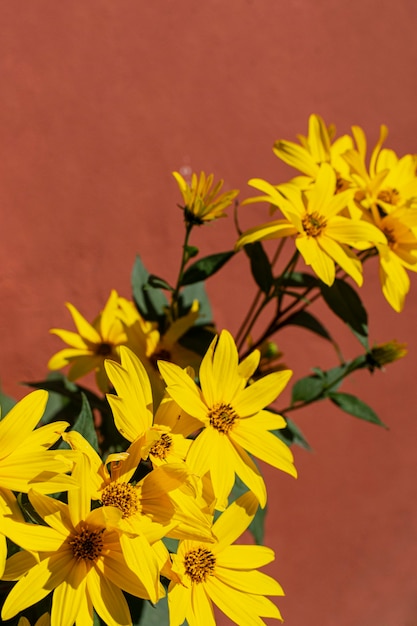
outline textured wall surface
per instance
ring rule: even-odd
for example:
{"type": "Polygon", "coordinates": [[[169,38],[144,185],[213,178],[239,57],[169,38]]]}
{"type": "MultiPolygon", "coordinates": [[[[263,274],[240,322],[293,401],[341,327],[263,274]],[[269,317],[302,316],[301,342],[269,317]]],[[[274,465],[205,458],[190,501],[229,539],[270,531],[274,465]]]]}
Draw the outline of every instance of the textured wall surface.
{"type": "MultiPolygon", "coordinates": [[[[130,298],[130,271],[137,252],[154,273],[173,279],[178,263],[182,227],[178,193],[170,171],[182,168],[211,171],[248,197],[247,179],[258,176],[280,183],[290,172],[274,156],[270,147],[277,138],[295,139],[296,133],[306,133],[308,114],[319,113],[341,133],[358,123],[375,143],[381,122],[391,128],[388,144],[400,154],[417,151],[416,82],[417,50],[417,4],[411,0],[286,0],[176,0],[131,1],[86,0],[19,2],[0,2],[0,143],[1,161],[0,330],[1,344],[0,379],[5,392],[20,398],[26,391],[16,382],[44,378],[48,358],[61,344],[47,332],[52,327],[72,328],[64,302],[72,302],[90,319],[102,308],[111,288],[130,298]]],[[[266,469],[270,498],[266,543],[276,550],[277,560],[269,569],[283,585],[287,595],[278,602],[288,626],[417,626],[416,372],[417,364],[417,283],[415,279],[402,316],[391,311],[381,294],[376,271],[366,270],[363,298],[369,311],[371,342],[394,338],[409,342],[409,356],[383,373],[355,377],[347,388],[373,406],[390,430],[377,429],[324,404],[294,416],[314,449],[311,453],[295,449],[299,481],[266,469]]],[[[240,313],[252,292],[242,277],[243,257],[238,257],[209,287],[218,326],[236,330],[240,313]]],[[[281,338],[287,363],[302,377],[312,365],[330,366],[334,358],[328,346],[301,331],[281,338]]],[[[197,234],[205,253],[229,249],[235,238],[232,220],[222,220],[197,234]]],[[[345,329],[330,319],[348,357],[359,350],[345,329]]],[[[241,214],[244,227],[265,218],[265,208],[244,208],[241,214]]]]}

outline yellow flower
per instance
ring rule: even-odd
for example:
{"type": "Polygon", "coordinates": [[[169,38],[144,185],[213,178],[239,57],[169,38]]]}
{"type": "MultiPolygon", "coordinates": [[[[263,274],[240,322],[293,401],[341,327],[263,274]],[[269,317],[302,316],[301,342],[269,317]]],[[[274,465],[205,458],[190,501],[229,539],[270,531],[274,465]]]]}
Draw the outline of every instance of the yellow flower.
{"type": "Polygon", "coordinates": [[[202,431],[193,442],[186,460],[192,472],[202,477],[209,471],[218,508],[224,508],[235,480],[235,473],[255,493],[262,507],[266,504],[266,489],[261,474],[248,453],[296,477],[292,454],[286,445],[269,431],[285,427],[285,421],[281,416],[262,410],[277,398],[292,374],[289,370],[272,373],[248,386],[247,382],[253,375],[259,363],[260,353],[256,349],[240,365],[236,346],[231,334],[223,330],[219,337],[214,339],[202,361],[199,374],[201,390],[186,372],[174,364],[161,361],[159,365],[161,373],[167,384],[167,391],[179,406],[201,423],[202,431]]]}
{"type": "Polygon", "coordinates": [[[202,225],[205,222],[226,216],[225,211],[232,203],[238,194],[238,190],[233,190],[226,192],[220,193],[224,182],[222,179],[213,187],[214,176],[212,174],[207,177],[203,171],[198,178],[194,172],[192,175],[191,184],[187,183],[180,173],[173,171],[173,175],[176,180],[183,198],[184,204],[183,208],[185,221],[190,224],[202,225]]]}
{"type": "Polygon", "coordinates": [[[69,457],[64,451],[48,450],[60,437],[65,429],[70,425],[66,422],[54,422],[39,428],[35,429],[44,412],[49,393],[42,390],[37,390],[29,394],[17,403],[0,422],[0,490],[8,490],[19,492],[27,492],[31,487],[43,493],[55,493],[74,487],[75,481],[64,474],[72,468],[72,462],[69,457]]]}
{"type": "Polygon", "coordinates": [[[375,367],[382,369],[386,365],[402,358],[407,354],[407,345],[404,343],[400,343],[393,339],[392,341],[382,344],[375,345],[368,355],[369,365],[372,372],[375,367]]]}
{"type": "Polygon", "coordinates": [[[373,247],[377,243],[386,243],[385,235],[379,229],[363,220],[355,220],[339,215],[353,197],[353,190],[346,190],[336,194],[336,174],[329,164],[323,162],[313,185],[304,193],[294,185],[289,184],[281,186],[282,193],[266,181],[255,179],[248,183],[266,193],[261,199],[279,207],[285,218],[256,226],[243,233],[236,244],[238,249],[249,243],[262,240],[291,236],[295,238],[295,243],[306,264],[310,265],[319,278],[328,285],[332,285],[336,275],[335,262],[360,285],[363,281],[361,264],[359,260],[348,246],[367,248],[373,247]]]}
{"type": "Polygon", "coordinates": [[[330,163],[337,174],[337,190],[341,191],[349,186],[349,168],[341,155],[348,150],[353,148],[353,141],[349,135],[345,135],[332,142],[335,131],[333,126],[327,127],[323,119],[318,114],[312,114],[309,119],[308,132],[308,137],[298,136],[301,145],[285,140],[278,140],[274,145],[274,152],[276,156],[289,165],[301,171],[306,176],[293,179],[295,183],[303,188],[307,188],[310,183],[316,179],[322,163],[330,163]]]}
{"type": "Polygon", "coordinates": [[[386,126],[381,126],[380,137],[371,155],[368,168],[366,162],[367,141],[363,130],[359,127],[352,128],[358,148],[347,151],[343,156],[351,171],[350,177],[355,191],[354,201],[349,206],[351,215],[361,217],[377,226],[386,236],[386,242],[375,242],[379,255],[379,272],[381,285],[384,296],[395,311],[399,312],[404,308],[405,299],[410,287],[410,281],[406,270],[417,271],[417,178],[416,173],[417,159],[416,155],[406,155],[399,159],[393,150],[381,149],[388,132],[386,126]]]}
{"type": "Polygon", "coordinates": [[[18,581],[6,598],[1,615],[6,620],[52,593],[51,626],[72,626],[75,621],[80,624],[93,625],[93,607],[108,626],[131,625],[130,611],[122,590],[136,596],[156,602],[164,592],[160,584],[158,558],[150,545],[144,537],[137,537],[133,546],[117,528],[122,513],[113,507],[103,507],[90,510],[90,496],[85,486],[87,457],[81,454],[74,468],[73,476],[81,488],[68,492],[68,504],[35,492],[29,494],[30,501],[47,526],[7,521],[7,531],[12,540],[24,549],[37,555],[35,560],[28,552],[19,552],[8,559],[4,579],[18,581]],[[29,564],[29,568],[26,574],[21,578],[22,569],[29,564]]]}
{"type": "Polygon", "coordinates": [[[68,376],[69,380],[75,381],[94,370],[98,387],[104,393],[110,389],[103,365],[106,358],[118,359],[118,347],[126,343],[127,337],[122,323],[119,317],[119,298],[117,292],[113,289],[103,310],[91,325],[72,304],[66,303],[78,332],[73,332],[61,329],[51,329],[50,332],[60,337],[69,347],[58,352],[49,360],[48,369],[57,370],[70,365],[68,376]]]}
{"type": "Polygon", "coordinates": [[[356,191],[355,200],[361,209],[370,210],[376,224],[381,215],[390,214],[394,209],[402,207],[417,208],[417,177],[416,173],[417,161],[417,155],[408,154],[399,159],[394,150],[382,149],[388,133],[387,127],[382,125],[380,129],[380,137],[371,154],[368,167],[366,163],[367,142],[363,129],[357,126],[351,127],[356,143],[356,149],[350,149],[343,154],[343,158],[350,168],[350,175],[351,185],[356,191]]]}
{"type": "Polygon", "coordinates": [[[90,470],[86,476],[86,488],[92,500],[100,500],[103,505],[115,507],[121,511],[122,517],[119,523],[119,528],[133,536],[144,535],[151,544],[166,536],[176,538],[193,537],[210,540],[209,524],[197,505],[195,498],[177,496],[176,491],[185,485],[190,472],[184,463],[165,464],[152,470],[136,482],[131,482],[142,458],[142,441],[138,439],[130,445],[126,452],[112,454],[108,456],[105,463],[83,437],[78,433],[71,431],[64,436],[73,449],[83,453],[88,457],[90,470]],[[181,507],[177,502],[178,497],[181,501],[181,507]]]}
{"type": "Polygon", "coordinates": [[[257,501],[249,491],[235,501],[222,513],[213,526],[213,532],[217,541],[211,544],[186,540],[180,542],[177,553],[172,556],[173,563],[172,570],[180,577],[180,582],[171,581],[168,591],[168,599],[170,618],[170,626],[181,626],[186,619],[189,626],[215,626],[216,622],[213,609],[213,603],[235,623],[241,626],[264,625],[263,617],[282,620],[279,610],[265,595],[280,596],[285,594],[277,581],[256,569],[274,561],[274,552],[266,546],[244,545],[231,545],[246,529],[253,518],[257,508],[257,501]]]}
{"type": "Polygon", "coordinates": [[[178,342],[181,338],[195,323],[199,316],[199,302],[195,300],[187,314],[175,320],[167,320],[167,327],[162,334],[156,324],[143,319],[133,302],[119,297],[119,304],[121,312],[120,317],[124,325],[127,337],[127,345],[139,358],[145,367],[151,382],[154,406],[156,407],[162,399],[164,391],[164,385],[156,365],[158,359],[168,360],[176,363],[183,367],[187,365],[197,367],[202,358],[196,353],[186,348],[178,342]]]}

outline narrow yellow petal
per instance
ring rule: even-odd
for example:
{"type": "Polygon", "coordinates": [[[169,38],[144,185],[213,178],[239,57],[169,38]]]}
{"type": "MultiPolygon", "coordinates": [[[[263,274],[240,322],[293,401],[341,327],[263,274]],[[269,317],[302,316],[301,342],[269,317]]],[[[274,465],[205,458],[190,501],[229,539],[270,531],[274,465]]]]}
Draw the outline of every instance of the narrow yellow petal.
{"type": "Polygon", "coordinates": [[[87,577],[87,588],[94,607],[99,615],[107,626],[131,626],[131,618],[129,608],[126,600],[121,590],[114,584],[93,567],[90,571],[87,577]]]}
{"type": "Polygon", "coordinates": [[[49,394],[43,390],[37,390],[30,393],[17,403],[0,422],[0,439],[2,443],[0,453],[0,467],[1,461],[16,449],[22,441],[28,437],[40,420],[44,412],[49,394]]]}

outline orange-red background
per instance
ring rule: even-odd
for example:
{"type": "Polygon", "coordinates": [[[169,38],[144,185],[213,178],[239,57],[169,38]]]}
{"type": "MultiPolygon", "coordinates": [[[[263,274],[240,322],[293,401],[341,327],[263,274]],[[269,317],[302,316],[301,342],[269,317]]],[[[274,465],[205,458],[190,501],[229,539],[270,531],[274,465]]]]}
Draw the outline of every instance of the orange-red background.
{"type": "MultiPolygon", "coordinates": [[[[392,130],[387,144],[401,154],[417,151],[416,82],[417,44],[417,5],[411,0],[357,0],[334,2],[330,0],[176,0],[123,0],[8,2],[0,1],[0,87],[1,214],[0,279],[1,383],[4,391],[19,398],[27,391],[16,383],[45,376],[47,359],[61,344],[47,332],[51,326],[72,328],[64,302],[71,301],[90,319],[101,309],[112,287],[130,297],[129,274],[137,252],[152,271],[173,281],[178,263],[182,227],[178,192],[170,171],[182,168],[211,171],[248,197],[247,179],[258,176],[280,183],[291,173],[271,153],[274,140],[306,132],[308,115],[314,111],[346,133],[353,123],[364,127],[373,145],[383,121],[392,130]]],[[[371,341],[394,339],[409,341],[409,356],[383,373],[357,375],[346,388],[371,404],[391,429],[387,431],[365,424],[324,403],[293,416],[311,443],[313,453],[295,449],[299,481],[266,469],[270,499],[265,542],[276,550],[276,563],[269,569],[284,586],[287,596],[278,602],[289,626],[417,626],[416,384],[417,342],[415,327],[417,304],[416,280],[402,315],[395,314],[382,298],[375,268],[368,268],[362,295],[370,314],[371,341]]],[[[252,292],[242,254],[208,285],[218,326],[235,330],[252,292]]],[[[284,335],[280,342],[297,377],[308,374],[310,366],[336,364],[330,346],[301,330],[284,335]]],[[[205,253],[229,249],[235,240],[231,219],[200,230],[195,241],[205,253]]],[[[327,315],[332,331],[339,333],[346,356],[353,356],[360,347],[344,328],[327,315]]],[[[266,218],[265,207],[247,207],[240,211],[245,228],[266,218]]]]}

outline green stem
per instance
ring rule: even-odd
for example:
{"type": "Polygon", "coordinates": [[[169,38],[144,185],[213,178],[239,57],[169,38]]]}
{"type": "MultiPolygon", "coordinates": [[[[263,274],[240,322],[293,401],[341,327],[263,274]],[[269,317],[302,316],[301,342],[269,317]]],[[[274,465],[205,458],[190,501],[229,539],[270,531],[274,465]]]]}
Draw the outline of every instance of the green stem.
{"type": "Polygon", "coordinates": [[[186,227],[183,246],[182,249],[183,250],[182,255],[178,276],[175,288],[172,293],[170,309],[172,318],[173,320],[177,319],[178,315],[178,300],[183,278],[185,268],[188,261],[190,257],[188,251],[188,244],[191,231],[194,225],[186,220],[186,227]]]}
{"type": "MultiPolygon", "coordinates": [[[[235,340],[239,350],[241,349],[246,338],[250,332],[263,309],[266,306],[273,296],[274,291],[271,293],[264,295],[263,301],[259,304],[260,299],[264,293],[260,288],[256,294],[252,303],[236,335],[235,340]]],[[[281,239],[275,252],[271,262],[271,271],[278,260],[286,240],[285,239],[281,239]]]]}

